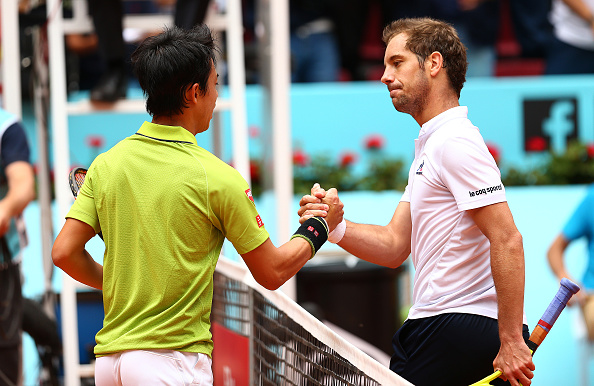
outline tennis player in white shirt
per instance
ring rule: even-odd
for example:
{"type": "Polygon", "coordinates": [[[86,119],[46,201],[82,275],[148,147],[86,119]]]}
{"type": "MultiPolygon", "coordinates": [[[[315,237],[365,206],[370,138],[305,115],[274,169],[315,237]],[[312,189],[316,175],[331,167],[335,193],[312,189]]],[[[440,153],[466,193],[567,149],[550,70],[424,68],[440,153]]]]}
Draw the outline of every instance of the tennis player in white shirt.
{"type": "MultiPolygon", "coordinates": [[[[385,71],[381,80],[387,87],[396,110],[411,115],[421,127],[415,143],[415,157],[409,172],[408,184],[391,220],[386,226],[362,224],[345,221],[332,232],[329,239],[359,258],[387,267],[399,267],[410,255],[415,268],[413,303],[406,321],[393,337],[394,352],[390,368],[415,385],[470,385],[498,369],[503,372],[502,384],[530,386],[535,367],[525,341],[530,336],[523,309],[525,280],[523,242],[508,206],[499,170],[478,129],[467,118],[468,108],[459,105],[460,92],[463,86],[467,67],[466,50],[452,25],[427,18],[398,20],[385,27],[383,39],[387,46],[384,59],[385,71]]],[[[316,184],[310,194],[301,199],[299,213],[301,222],[312,216],[324,216],[326,205],[322,202],[326,191],[316,184]]]]}

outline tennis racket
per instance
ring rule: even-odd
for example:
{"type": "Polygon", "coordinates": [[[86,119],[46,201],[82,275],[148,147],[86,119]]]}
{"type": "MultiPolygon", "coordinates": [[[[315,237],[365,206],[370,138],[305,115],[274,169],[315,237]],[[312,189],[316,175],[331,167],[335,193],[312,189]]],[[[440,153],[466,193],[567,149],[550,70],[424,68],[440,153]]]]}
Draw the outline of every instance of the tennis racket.
{"type": "MultiPolygon", "coordinates": [[[[580,290],[579,286],[566,278],[563,278],[560,283],[560,288],[546,310],[531,334],[527,344],[533,355],[545,338],[560,314],[567,304],[570,298],[580,290]]],[[[469,386],[486,386],[491,385],[490,382],[501,376],[501,371],[496,371],[491,375],[469,386]]]]}
{"type": "MultiPolygon", "coordinates": [[[[71,170],[69,174],[69,184],[73,195],[75,199],[76,199],[84,182],[87,173],[87,169],[80,167],[78,167],[71,170]]],[[[102,232],[99,232],[98,235],[103,240],[102,232]]]]}
{"type": "Polygon", "coordinates": [[[86,177],[87,169],[78,167],[71,170],[69,174],[69,184],[73,195],[75,199],[76,199],[86,177]]]}

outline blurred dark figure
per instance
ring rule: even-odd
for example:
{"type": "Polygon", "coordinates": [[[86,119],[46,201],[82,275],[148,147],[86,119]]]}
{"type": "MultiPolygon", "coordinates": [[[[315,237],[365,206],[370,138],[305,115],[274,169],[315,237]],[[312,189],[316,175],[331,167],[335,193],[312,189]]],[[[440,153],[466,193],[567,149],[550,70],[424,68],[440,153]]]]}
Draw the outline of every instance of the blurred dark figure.
{"type": "Polygon", "coordinates": [[[416,1],[405,1],[383,0],[370,1],[368,0],[343,0],[335,9],[333,13],[341,61],[341,67],[346,73],[349,79],[355,81],[364,80],[368,80],[364,61],[361,54],[361,46],[364,40],[369,24],[370,12],[379,8],[379,12],[381,16],[381,21],[377,31],[372,34],[381,47],[382,63],[383,61],[383,44],[380,38],[383,27],[395,19],[403,15],[402,9],[413,7],[416,1]]]}
{"type": "Polygon", "coordinates": [[[467,48],[467,56],[469,64],[466,76],[471,77],[481,76],[486,77],[493,76],[495,72],[496,58],[496,45],[499,29],[500,15],[499,0],[419,0],[409,4],[406,10],[406,17],[429,17],[445,21],[454,26],[462,42],[467,48]]]}
{"type": "Polygon", "coordinates": [[[27,244],[26,230],[22,217],[22,213],[27,206],[35,197],[34,173],[30,161],[30,151],[25,132],[19,118],[0,108],[0,385],[5,386],[18,385],[22,379],[22,335],[23,305],[21,271],[22,250],[27,244]]]}
{"type": "MultiPolygon", "coordinates": [[[[122,0],[88,0],[90,14],[93,20],[94,29],[98,39],[99,53],[105,64],[105,70],[103,75],[91,90],[90,97],[91,101],[106,102],[113,102],[121,98],[125,98],[128,84],[128,75],[127,62],[128,54],[123,36],[123,22],[124,10],[122,0]]],[[[190,28],[204,20],[210,0],[177,0],[174,15],[174,24],[179,27],[190,28]]]]}
{"type": "Polygon", "coordinates": [[[548,51],[545,74],[581,74],[594,73],[594,0],[553,0],[550,15],[550,19],[553,26],[553,38],[548,51]]]}
{"type": "Polygon", "coordinates": [[[508,0],[509,5],[516,38],[521,48],[521,54],[523,57],[544,58],[552,40],[552,27],[548,18],[551,7],[551,0],[508,0]]]}
{"type": "Polygon", "coordinates": [[[290,0],[290,22],[291,70],[293,82],[330,82],[339,80],[340,62],[338,46],[332,15],[340,5],[340,0],[290,0]]]}
{"type": "Polygon", "coordinates": [[[36,345],[43,370],[39,377],[39,386],[57,386],[60,384],[59,380],[60,362],[62,351],[62,344],[58,329],[57,322],[49,317],[43,310],[41,304],[37,301],[23,297],[23,318],[22,327],[23,331],[30,335],[36,345]]]}

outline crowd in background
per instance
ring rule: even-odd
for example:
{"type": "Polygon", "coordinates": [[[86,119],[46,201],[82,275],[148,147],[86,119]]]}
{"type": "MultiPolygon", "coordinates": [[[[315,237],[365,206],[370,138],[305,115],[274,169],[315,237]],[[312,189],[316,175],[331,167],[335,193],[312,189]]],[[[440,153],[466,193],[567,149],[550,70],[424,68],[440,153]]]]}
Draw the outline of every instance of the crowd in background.
{"type": "MultiPolygon", "coordinates": [[[[426,16],[447,21],[454,26],[468,50],[469,68],[467,77],[593,73],[594,43],[594,0],[426,0],[408,1],[378,0],[290,0],[291,77],[293,82],[379,81],[383,69],[383,45],[380,32],[389,21],[404,17],[426,16]]],[[[107,1],[87,0],[96,32],[66,36],[66,45],[69,58],[69,91],[91,90],[91,99],[110,102],[125,96],[125,82],[131,78],[128,57],[141,37],[122,27],[122,15],[132,13],[173,13],[174,24],[185,27],[203,21],[208,6],[225,7],[225,0],[133,0],[113,0],[107,1]]],[[[259,0],[242,0],[245,50],[246,80],[248,84],[259,83],[259,49],[256,28],[259,18],[259,0]]],[[[22,14],[32,13],[29,0],[21,0],[22,14]]],[[[29,55],[29,49],[25,45],[23,55],[29,55]]]]}

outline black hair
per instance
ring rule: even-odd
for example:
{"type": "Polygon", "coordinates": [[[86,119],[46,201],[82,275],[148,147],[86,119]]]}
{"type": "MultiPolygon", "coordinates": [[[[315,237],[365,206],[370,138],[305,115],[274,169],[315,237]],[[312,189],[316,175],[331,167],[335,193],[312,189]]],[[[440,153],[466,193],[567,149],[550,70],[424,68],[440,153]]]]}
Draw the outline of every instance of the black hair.
{"type": "Polygon", "coordinates": [[[131,59],[134,73],[137,78],[146,98],[146,110],[152,116],[169,116],[180,114],[187,105],[185,94],[188,88],[197,83],[202,96],[207,92],[208,82],[211,71],[215,71],[217,48],[209,28],[204,24],[200,24],[191,29],[184,29],[177,27],[165,28],[163,32],[157,35],[146,38],[131,55],[131,59]]]}

